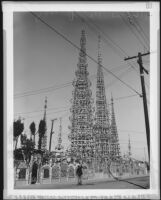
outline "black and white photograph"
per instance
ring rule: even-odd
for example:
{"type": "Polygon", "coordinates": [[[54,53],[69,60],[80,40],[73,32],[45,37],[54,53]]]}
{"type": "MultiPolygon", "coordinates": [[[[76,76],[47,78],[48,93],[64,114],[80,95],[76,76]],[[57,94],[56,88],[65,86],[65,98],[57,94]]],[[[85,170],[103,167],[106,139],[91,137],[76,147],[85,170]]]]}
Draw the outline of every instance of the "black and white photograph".
{"type": "Polygon", "coordinates": [[[73,195],[85,198],[88,194],[91,198],[106,197],[119,195],[115,198],[128,197],[144,197],[159,198],[159,187],[158,183],[159,171],[159,136],[157,116],[158,74],[158,50],[159,8],[159,4],[152,2],[133,3],[135,2],[117,3],[88,4],[82,3],[80,7],[76,4],[57,4],[53,3],[13,4],[4,4],[4,45],[5,63],[4,67],[6,82],[6,130],[5,134],[6,158],[6,190],[6,197],[16,198],[31,195],[35,198],[44,197],[68,196],[73,195]]]}

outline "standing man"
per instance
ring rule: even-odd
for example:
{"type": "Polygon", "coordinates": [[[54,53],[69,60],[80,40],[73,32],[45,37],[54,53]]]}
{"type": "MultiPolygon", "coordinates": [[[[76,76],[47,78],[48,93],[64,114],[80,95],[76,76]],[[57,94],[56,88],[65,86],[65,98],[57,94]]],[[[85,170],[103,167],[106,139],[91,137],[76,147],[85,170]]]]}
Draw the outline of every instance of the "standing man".
{"type": "Polygon", "coordinates": [[[83,173],[82,168],[83,168],[82,164],[79,163],[76,170],[76,174],[78,179],[78,185],[81,185],[82,183],[82,177],[83,173]]]}

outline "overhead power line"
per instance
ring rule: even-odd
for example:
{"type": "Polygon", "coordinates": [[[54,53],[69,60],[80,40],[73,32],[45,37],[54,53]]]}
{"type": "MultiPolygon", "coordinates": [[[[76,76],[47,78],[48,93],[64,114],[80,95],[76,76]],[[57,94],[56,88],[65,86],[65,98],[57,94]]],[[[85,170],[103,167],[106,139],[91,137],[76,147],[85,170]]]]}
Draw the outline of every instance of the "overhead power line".
{"type": "Polygon", "coordinates": [[[140,36],[144,41],[148,47],[149,50],[149,41],[148,40],[140,29],[140,24],[139,26],[136,20],[136,18],[134,18],[134,17],[131,13],[127,12],[126,15],[127,13],[127,17],[129,22],[131,26],[133,26],[140,36]]]}
{"type": "Polygon", "coordinates": [[[130,132],[136,133],[140,133],[144,134],[146,132],[142,131],[134,130],[130,130],[118,129],[120,131],[129,133],[130,132]]]}
{"type": "MultiPolygon", "coordinates": [[[[34,90],[29,91],[20,93],[16,93],[14,96],[15,99],[22,98],[27,96],[38,95],[36,94],[47,93],[52,92],[63,88],[68,87],[72,85],[72,81],[67,82],[62,84],[57,85],[53,85],[53,86],[40,89],[34,90]]],[[[121,68],[126,66],[123,63],[122,65],[116,66],[111,68],[112,71],[119,71],[123,69],[121,68]]],[[[95,78],[96,78],[97,75],[95,74],[91,75],[88,77],[92,79],[91,80],[95,78]]]]}
{"type": "MultiPolygon", "coordinates": [[[[43,111],[41,108],[40,110],[25,112],[15,113],[15,115],[22,115],[35,113],[39,112],[43,112],[43,111]]],[[[123,96],[115,98],[114,97],[114,102],[116,99],[116,101],[124,99],[139,96],[136,94],[133,95],[123,96]]],[[[47,111],[60,109],[65,108],[71,107],[70,106],[69,104],[68,106],[58,107],[52,107],[47,109],[47,111]]],[[[58,111],[56,111],[56,113],[60,112],[58,111]]],[[[60,111],[61,113],[62,111],[63,110],[60,111]]],[[[67,110],[66,108],[65,111],[67,110]]],[[[111,105],[110,103],[109,105],[111,105]]]]}
{"type": "Polygon", "coordinates": [[[129,98],[138,96],[135,94],[134,95],[124,96],[113,99],[116,100],[120,100],[129,98]]]}
{"type": "Polygon", "coordinates": [[[106,34],[99,28],[101,27],[97,27],[99,26],[95,24],[92,22],[91,24],[91,20],[86,16],[86,18],[88,18],[89,21],[86,20],[88,19],[86,19],[76,12],[75,11],[76,16],[84,23],[95,33],[96,33],[97,37],[101,32],[101,36],[105,36],[101,38],[112,48],[112,50],[120,57],[122,57],[122,55],[120,55],[120,51],[124,54],[124,50],[119,46],[106,34]],[[121,51],[116,50],[116,47],[120,49],[119,50],[121,51]]]}
{"type": "MultiPolygon", "coordinates": [[[[122,48],[112,39],[111,39],[109,35],[102,30],[100,26],[96,25],[97,24],[92,21],[92,23],[88,16],[85,17],[89,19],[87,20],[79,14],[75,12],[76,15],[80,18],[82,22],[86,24],[97,36],[99,32],[99,35],[103,36],[102,38],[107,45],[111,47],[114,52],[122,59],[122,57],[128,56],[128,55],[123,48],[122,48]],[[121,56],[120,54],[121,51],[121,56]],[[89,22],[90,20],[90,24],[89,22]]],[[[131,66],[134,70],[138,72],[137,70],[131,62],[128,62],[129,66],[131,66]]]]}
{"type": "MultiPolygon", "coordinates": [[[[119,77],[121,77],[121,78],[126,75],[126,74],[130,72],[131,68],[130,66],[129,68],[124,71],[120,74],[119,73],[119,77]]],[[[115,80],[117,79],[113,80],[109,83],[105,85],[108,87],[114,84],[117,80],[115,80]]],[[[107,89],[108,89],[108,88],[107,87],[107,89]]]]}
{"type": "Polygon", "coordinates": [[[14,95],[14,97],[15,99],[28,96],[35,95],[43,93],[45,93],[57,90],[63,88],[70,86],[71,86],[72,82],[68,82],[64,84],[57,85],[50,87],[40,89],[27,92],[22,93],[18,93],[14,95]]]}
{"type": "MultiPolygon", "coordinates": [[[[32,12],[30,12],[32,15],[38,19],[43,23],[57,34],[60,36],[70,44],[74,47],[79,50],[81,50],[80,48],[71,41],[65,36],[57,30],[52,26],[50,25],[34,13],[32,12]]],[[[119,78],[113,73],[108,69],[102,65],[102,66],[104,69],[105,70],[110,74],[120,81],[120,82],[126,86],[141,97],[142,95],[138,92],[132,87],[128,84],[119,78]]],[[[84,52],[87,56],[89,58],[94,62],[97,64],[99,63],[93,58],[91,56],[84,52]]]]}
{"type": "Polygon", "coordinates": [[[130,15],[134,18],[133,19],[137,25],[140,29],[142,33],[144,35],[144,39],[145,37],[148,42],[149,45],[149,38],[144,31],[144,30],[136,18],[133,14],[130,15]]]}
{"type": "MultiPolygon", "coordinates": [[[[98,33],[102,36],[103,36],[102,38],[107,45],[111,47],[114,52],[117,53],[117,54],[120,58],[124,57],[122,56],[123,55],[129,57],[128,56],[128,55],[125,51],[125,50],[120,47],[116,42],[111,39],[109,35],[102,30],[100,26],[96,25],[93,21],[92,23],[88,16],[85,17],[89,19],[88,20],[83,17],[79,14],[75,12],[76,16],[80,18],[80,20],[84,23],[97,35],[98,35],[98,33]],[[122,55],[119,54],[121,50],[122,55]],[[89,22],[90,20],[90,24],[89,22]]],[[[128,60],[128,64],[140,77],[140,74],[138,70],[136,69],[138,68],[135,63],[131,65],[132,61],[130,63],[128,60]]]]}
{"type": "MultiPolygon", "coordinates": [[[[68,109],[63,109],[65,110],[55,111],[49,112],[46,114],[47,116],[57,113],[66,112],[70,110],[68,109]]],[[[35,114],[37,115],[29,116],[25,116],[27,120],[29,118],[34,118],[40,116],[44,117],[41,115],[43,114],[35,114]]],[[[17,116],[19,116],[18,114],[17,116]]],[[[34,112],[33,111],[33,113],[34,113],[34,112]]],[[[22,115],[22,114],[21,113],[21,115],[22,115]]],[[[24,115],[24,114],[23,113],[23,115],[24,115]]]]}
{"type": "Polygon", "coordinates": [[[146,47],[146,46],[138,36],[134,31],[131,26],[127,23],[123,16],[120,14],[120,16],[123,21],[131,31],[135,36],[138,41],[139,39],[139,41],[143,46],[145,48],[148,50],[150,49],[146,47]]]}

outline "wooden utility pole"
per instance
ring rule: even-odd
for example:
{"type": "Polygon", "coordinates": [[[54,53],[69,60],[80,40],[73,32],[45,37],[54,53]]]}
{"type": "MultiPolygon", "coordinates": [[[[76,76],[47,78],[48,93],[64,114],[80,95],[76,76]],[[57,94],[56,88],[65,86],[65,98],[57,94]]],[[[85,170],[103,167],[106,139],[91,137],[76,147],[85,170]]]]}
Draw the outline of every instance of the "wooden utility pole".
{"type": "Polygon", "coordinates": [[[146,74],[150,74],[149,73],[143,66],[142,57],[150,54],[150,52],[149,52],[142,54],[139,52],[137,56],[129,57],[128,57],[124,59],[125,61],[128,60],[136,58],[138,58],[137,62],[138,62],[140,69],[140,76],[141,80],[142,92],[143,101],[144,111],[145,118],[146,132],[147,142],[148,150],[149,162],[150,160],[150,129],[149,124],[148,109],[147,104],[146,91],[145,86],[144,75],[144,71],[146,74]]]}
{"type": "Polygon", "coordinates": [[[54,133],[53,128],[54,121],[58,119],[56,118],[52,120],[51,119],[52,123],[50,135],[50,139],[49,148],[49,153],[51,151],[51,147],[52,135],[54,133]]]}
{"type": "Polygon", "coordinates": [[[144,148],[144,159],[146,163],[146,158],[145,147],[144,148]]]}

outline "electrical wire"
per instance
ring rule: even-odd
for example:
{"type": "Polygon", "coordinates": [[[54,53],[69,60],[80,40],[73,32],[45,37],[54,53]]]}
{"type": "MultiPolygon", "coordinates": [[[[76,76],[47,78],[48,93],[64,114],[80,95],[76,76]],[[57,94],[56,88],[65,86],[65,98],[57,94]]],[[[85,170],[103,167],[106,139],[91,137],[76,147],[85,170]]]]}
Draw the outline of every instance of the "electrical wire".
{"type": "MultiPolygon", "coordinates": [[[[121,78],[129,73],[131,69],[131,67],[130,67],[127,69],[118,76],[121,77],[121,78]]],[[[105,85],[108,86],[108,87],[114,85],[112,84],[116,83],[117,80],[114,80],[110,82],[105,85]]],[[[107,87],[106,89],[108,89],[107,87]]]]}
{"type": "MultiPolygon", "coordinates": [[[[124,56],[128,56],[126,52],[115,42],[108,36],[110,35],[106,35],[108,34],[104,32],[100,27],[101,26],[96,25],[93,21],[92,24],[94,27],[94,29],[91,25],[85,18],[81,16],[77,13],[75,11],[75,13],[81,20],[82,21],[87,24],[88,27],[93,30],[95,34],[96,32],[96,36],[98,32],[99,34],[102,33],[100,34],[104,36],[102,37],[105,43],[112,48],[112,49],[121,59],[124,56]],[[121,51],[122,55],[119,55],[121,54],[117,51],[116,47],[117,48],[121,51]],[[111,44],[112,42],[112,46],[111,44]]],[[[138,71],[130,62],[129,60],[128,63],[134,70],[138,72],[138,71]]],[[[88,18],[90,17],[85,16],[87,17],[89,21],[92,21],[88,18]]]]}
{"type": "MultiPolygon", "coordinates": [[[[82,51],[80,48],[71,41],[65,36],[54,28],[54,27],[50,25],[34,13],[32,12],[30,12],[32,15],[38,19],[43,23],[57,34],[60,36],[70,44],[77,49],[82,51]]],[[[120,79],[113,73],[102,65],[102,66],[106,71],[117,79],[123,84],[127,86],[129,89],[134,90],[132,91],[136,93],[140,96],[142,95],[138,92],[128,84],[120,79]]],[[[88,58],[89,58],[94,62],[97,64],[99,63],[92,57],[86,53],[84,52],[88,58]]]]}
{"type": "MultiPolygon", "coordinates": [[[[31,111],[27,112],[15,113],[15,115],[21,115],[30,114],[38,112],[42,112],[44,110],[40,109],[42,110],[31,111]]],[[[124,99],[139,96],[136,94],[132,95],[125,96],[119,97],[113,99],[117,101],[120,99],[120,100],[124,99]]],[[[71,106],[64,106],[62,107],[53,107],[46,109],[48,110],[52,110],[66,108],[71,106]]],[[[58,112],[60,111],[55,111],[58,112]]]]}
{"type": "MultiPolygon", "coordinates": [[[[105,36],[105,40],[106,38],[108,39],[106,40],[105,41],[106,44],[107,42],[109,43],[108,41],[109,39],[114,46],[116,49],[116,47],[119,48],[120,51],[126,56],[128,56],[126,52],[116,43],[106,34],[105,35],[105,31],[104,33],[99,26],[93,23],[94,24],[96,28],[94,30],[92,27],[88,21],[83,17],[79,15],[79,14],[75,12],[75,13],[81,20],[82,21],[87,24],[87,25],[90,29],[91,27],[92,29],[95,33],[95,30],[100,33],[104,36],[103,39],[105,36]]],[[[128,61],[128,63],[130,66],[130,67],[134,69],[139,76],[140,76],[140,74],[136,68],[128,61]]],[[[119,53],[119,55],[122,59],[122,55],[121,57],[119,53]]],[[[87,18],[89,19],[88,16],[87,18]]],[[[97,33],[96,34],[97,36],[97,33]]],[[[113,46],[112,47],[113,49],[113,46]]]]}
{"type": "Polygon", "coordinates": [[[130,15],[134,18],[133,19],[137,25],[140,29],[142,33],[144,35],[144,39],[145,37],[148,42],[149,44],[149,38],[144,31],[140,24],[136,18],[133,14],[130,15]]]}
{"type": "Polygon", "coordinates": [[[139,42],[143,45],[144,49],[145,47],[148,52],[148,48],[146,46],[138,36],[133,30],[131,27],[130,25],[129,27],[129,25],[120,13],[120,16],[123,21],[127,26],[127,28],[128,26],[131,31],[139,41],[139,42]]]}
{"type": "Polygon", "coordinates": [[[128,132],[141,133],[142,133],[143,135],[144,131],[139,131],[133,130],[129,130],[117,129],[120,131],[124,132],[128,132]]]}
{"type": "Polygon", "coordinates": [[[20,98],[28,96],[36,95],[39,94],[46,93],[60,89],[70,86],[71,86],[72,82],[68,82],[64,84],[60,84],[59,86],[55,87],[56,86],[41,89],[37,90],[35,90],[23,93],[18,93],[14,95],[15,100],[16,98],[20,98]]]}
{"type": "MultiPolygon", "coordinates": [[[[20,93],[16,93],[14,96],[15,99],[22,98],[28,96],[35,95],[43,93],[47,93],[52,92],[56,90],[62,89],[63,88],[68,87],[72,85],[72,81],[68,82],[62,84],[56,85],[49,87],[44,88],[36,90],[32,90],[27,92],[20,93]]],[[[123,69],[121,68],[126,66],[123,63],[122,65],[116,66],[111,68],[110,70],[115,71],[119,71],[123,69]]],[[[92,81],[95,77],[96,78],[97,75],[95,74],[91,75],[89,77],[92,81]]]]}
{"type": "MultiPolygon", "coordinates": [[[[101,32],[101,35],[105,36],[105,33],[102,31],[101,31],[100,27],[96,26],[93,22],[92,25],[83,17],[79,15],[81,14],[79,14],[76,12],[75,11],[76,16],[84,23],[95,33],[96,33],[97,37],[101,32]]],[[[115,43],[110,37],[106,35],[106,37],[102,37],[111,48],[119,57],[121,57],[123,56],[119,54],[121,53],[117,51],[115,47],[116,46],[118,45],[116,44],[115,43]]],[[[118,48],[122,51],[121,52],[123,51],[120,47],[118,48]]],[[[91,21],[87,16],[85,17],[88,18],[89,21],[91,21]]]]}
{"type": "Polygon", "coordinates": [[[142,32],[142,30],[141,32],[139,28],[138,30],[138,25],[136,21],[136,17],[135,19],[134,17],[131,13],[130,15],[127,11],[128,22],[129,20],[130,25],[134,26],[135,29],[142,38],[148,47],[149,50],[149,43],[142,32]]]}

